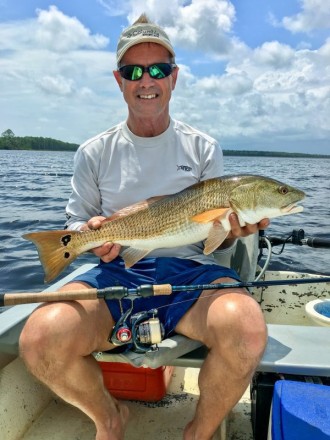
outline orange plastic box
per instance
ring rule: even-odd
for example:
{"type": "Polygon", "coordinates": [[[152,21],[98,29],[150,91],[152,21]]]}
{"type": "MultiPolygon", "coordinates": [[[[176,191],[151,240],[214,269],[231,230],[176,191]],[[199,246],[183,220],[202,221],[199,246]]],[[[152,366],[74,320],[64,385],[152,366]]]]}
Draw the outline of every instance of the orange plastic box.
{"type": "Polygon", "coordinates": [[[154,369],[142,367],[135,367],[129,364],[117,362],[99,362],[103,373],[104,382],[106,387],[115,398],[123,399],[145,401],[157,401],[162,399],[165,395],[173,373],[174,367],[170,366],[165,366],[154,369]]]}

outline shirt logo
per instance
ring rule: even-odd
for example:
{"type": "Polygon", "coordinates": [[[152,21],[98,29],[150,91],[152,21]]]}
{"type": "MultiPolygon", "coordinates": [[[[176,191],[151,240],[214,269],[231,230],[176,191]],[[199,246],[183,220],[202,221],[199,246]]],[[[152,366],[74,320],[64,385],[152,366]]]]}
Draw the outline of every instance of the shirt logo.
{"type": "Polygon", "coordinates": [[[177,171],[181,170],[184,171],[188,172],[192,170],[192,167],[184,165],[177,165],[177,171]]]}

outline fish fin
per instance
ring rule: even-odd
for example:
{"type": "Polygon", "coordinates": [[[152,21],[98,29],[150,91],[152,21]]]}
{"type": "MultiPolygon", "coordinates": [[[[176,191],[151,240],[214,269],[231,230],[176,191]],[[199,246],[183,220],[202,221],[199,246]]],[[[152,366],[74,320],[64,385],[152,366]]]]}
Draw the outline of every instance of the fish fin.
{"type": "Polygon", "coordinates": [[[44,282],[50,282],[60,274],[70,263],[76,259],[80,252],[72,246],[72,237],[77,234],[81,233],[77,231],[60,230],[56,231],[43,231],[30,233],[23,235],[24,239],[31,241],[36,245],[38,252],[45,274],[44,282]]]}
{"type": "Polygon", "coordinates": [[[231,208],[221,208],[217,209],[209,210],[193,216],[192,220],[199,223],[207,223],[215,220],[222,217],[225,217],[230,209],[231,208]]]}
{"type": "Polygon", "coordinates": [[[210,230],[207,238],[204,245],[204,249],[203,254],[207,255],[211,253],[218,248],[221,244],[227,237],[230,231],[226,231],[222,224],[218,222],[215,222],[210,230]]]}
{"type": "Polygon", "coordinates": [[[102,224],[105,223],[115,220],[119,218],[125,217],[135,213],[136,212],[149,208],[152,204],[164,198],[169,197],[167,196],[156,196],[142,201],[126,207],[116,212],[112,215],[103,220],[102,224]]]}
{"type": "Polygon", "coordinates": [[[129,247],[122,252],[121,255],[124,260],[125,264],[125,268],[129,268],[133,266],[136,263],[147,255],[150,251],[151,250],[140,249],[129,247]]]}

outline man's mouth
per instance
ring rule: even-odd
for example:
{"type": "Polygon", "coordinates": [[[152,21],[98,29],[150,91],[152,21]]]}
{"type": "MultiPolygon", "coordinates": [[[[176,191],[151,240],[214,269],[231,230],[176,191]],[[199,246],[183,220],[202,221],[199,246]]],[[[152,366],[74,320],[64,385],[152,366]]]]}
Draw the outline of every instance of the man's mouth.
{"type": "Polygon", "coordinates": [[[148,100],[156,98],[158,96],[155,94],[141,94],[137,96],[141,99],[146,99],[148,100]]]}

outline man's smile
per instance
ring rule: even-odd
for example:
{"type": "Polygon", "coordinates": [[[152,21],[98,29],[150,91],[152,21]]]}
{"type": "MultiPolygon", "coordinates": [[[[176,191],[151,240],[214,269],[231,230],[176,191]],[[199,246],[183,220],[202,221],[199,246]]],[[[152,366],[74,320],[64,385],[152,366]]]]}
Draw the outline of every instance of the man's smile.
{"type": "Polygon", "coordinates": [[[156,98],[159,95],[153,94],[141,94],[137,96],[141,99],[148,99],[148,100],[156,98]]]}

